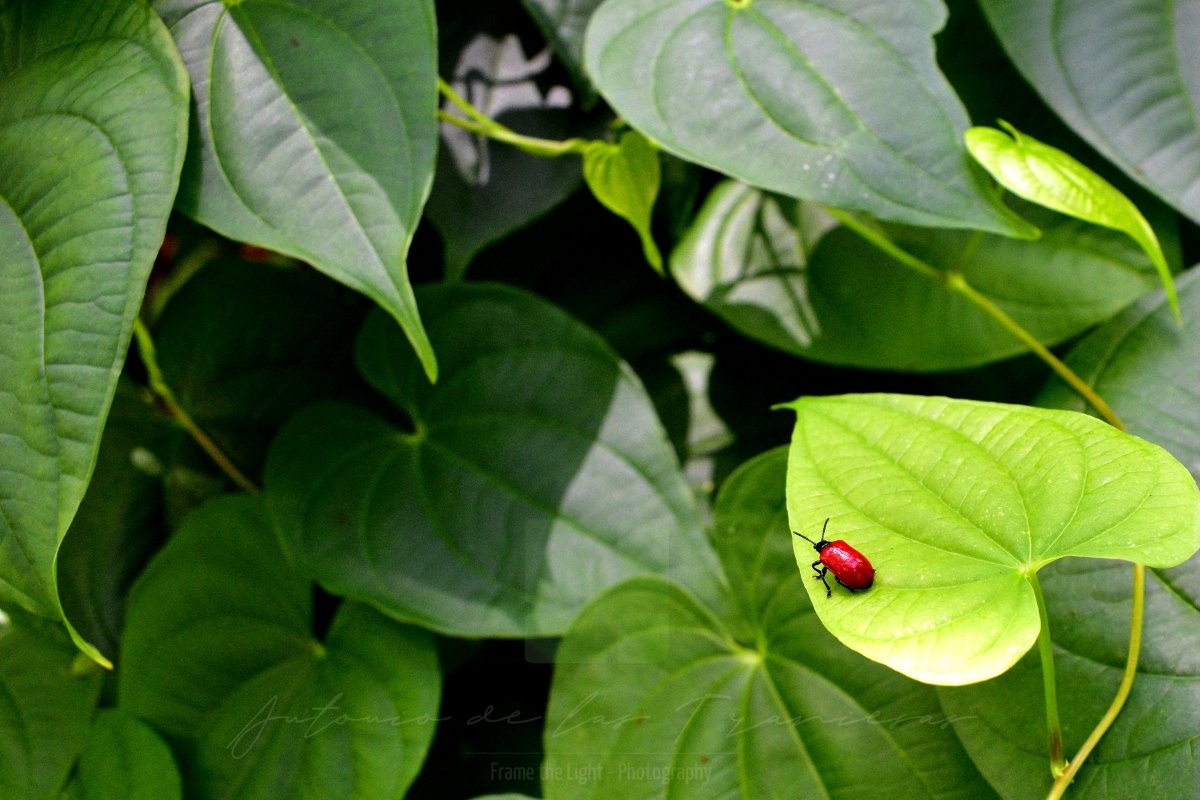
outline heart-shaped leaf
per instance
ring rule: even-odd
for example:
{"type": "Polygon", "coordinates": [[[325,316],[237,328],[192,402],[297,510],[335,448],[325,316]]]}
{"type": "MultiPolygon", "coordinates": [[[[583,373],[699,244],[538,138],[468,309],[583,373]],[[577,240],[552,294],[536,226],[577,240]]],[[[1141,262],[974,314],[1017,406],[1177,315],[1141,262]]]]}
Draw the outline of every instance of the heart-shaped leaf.
{"type": "MultiPolygon", "coordinates": [[[[730,181],[715,188],[683,241],[671,256],[671,271],[683,290],[744,334],[786,352],[826,363],[886,370],[933,371],[967,368],[1017,355],[1027,350],[1023,343],[968,300],[895,260],[848,228],[829,229],[833,220],[811,204],[793,201],[730,181]]],[[[1021,209],[1045,231],[1038,241],[1022,241],[996,235],[889,225],[884,230],[901,247],[941,270],[960,269],[969,282],[1041,341],[1054,345],[1108,318],[1157,284],[1150,260],[1126,236],[1031,206],[1021,209]]]]}
{"type": "Polygon", "coordinates": [[[69,791],[70,800],[180,800],[182,796],[181,778],[169,748],[151,728],[130,715],[118,709],[107,709],[100,712],[94,721],[69,791]]]}
{"type": "Polygon", "coordinates": [[[1185,6],[1163,0],[1119,0],[1098,4],[1035,0],[983,0],[981,5],[1011,59],[1048,104],[1083,138],[1131,177],[1192,218],[1200,222],[1200,125],[1195,114],[1195,66],[1190,56],[1200,44],[1200,31],[1191,21],[1185,6]]]}
{"type": "Polygon", "coordinates": [[[437,47],[433,0],[374,0],[349,4],[256,0],[218,4],[205,0],[158,0],[154,6],[170,27],[191,77],[198,117],[177,204],[183,212],[227,236],[306,260],[328,275],[372,298],[399,321],[431,380],[437,380],[436,359],[423,329],[407,274],[406,256],[432,181],[436,149],[437,47]]]}
{"type": "MultiPolygon", "coordinates": [[[[1200,778],[1193,753],[1200,730],[1200,559],[1194,558],[1174,569],[1147,571],[1145,617],[1138,674],[1124,708],[1081,769],[1067,795],[1078,800],[1170,800],[1197,796],[1200,778]]],[[[1066,752],[1074,753],[1105,713],[1121,681],[1129,642],[1132,570],[1120,562],[1066,559],[1044,569],[1042,584],[1048,607],[1066,752]]],[[[1052,782],[1047,763],[1042,674],[1037,656],[1031,653],[1011,670],[994,680],[968,687],[939,689],[939,694],[959,736],[981,771],[1006,800],[1045,796],[1052,782]]]]}
{"type": "Polygon", "coordinates": [[[1126,233],[1141,246],[1157,269],[1173,308],[1178,316],[1178,305],[1171,273],[1154,230],[1132,201],[1113,186],[1067,153],[1038,141],[1001,121],[1011,136],[993,128],[976,127],[966,131],[965,140],[972,155],[1005,187],[1019,196],[1064,214],[1126,233]]]}
{"type": "Polygon", "coordinates": [[[0,12],[0,196],[0,283],[3,289],[0,329],[4,330],[0,376],[0,598],[53,618],[60,613],[54,578],[55,556],[91,477],[103,425],[115,389],[149,271],[163,235],[185,150],[187,115],[187,79],[166,29],[150,10],[138,0],[100,0],[83,13],[71,0],[20,0],[0,7],[0,12]]]}
{"type": "Polygon", "coordinates": [[[365,410],[341,404],[319,404],[299,413],[273,443],[266,470],[267,498],[276,524],[299,569],[335,593],[375,604],[397,617],[457,636],[560,636],[590,597],[624,578],[641,573],[666,573],[717,603],[720,586],[695,505],[651,403],[636,376],[597,335],[549,303],[522,291],[497,285],[465,284],[422,288],[419,295],[443,364],[443,381],[431,388],[390,320],[376,312],[358,338],[357,361],[363,376],[414,422],[412,433],[365,410]]]}
{"type": "MultiPolygon", "coordinates": [[[[797,412],[788,471],[788,505],[792,529],[815,539],[829,518],[828,539],[848,541],[875,565],[875,586],[854,595],[839,587],[828,599],[820,581],[806,581],[820,619],[845,645],[924,682],[959,686],[993,677],[1013,666],[1035,641],[1041,626],[1029,575],[1059,558],[1070,555],[1123,559],[1157,567],[1177,566],[1200,548],[1200,492],[1187,470],[1163,450],[1084,414],[1001,404],[896,395],[851,395],[830,398],[804,397],[789,406],[797,412]]],[[[806,574],[815,556],[808,542],[795,538],[796,561],[806,574]]]]}
{"type": "Polygon", "coordinates": [[[583,154],[583,175],[594,196],[607,208],[628,221],[638,234],[648,263],[659,273],[663,273],[663,260],[651,233],[651,216],[661,183],[661,171],[657,148],[636,130],[630,130],[623,133],[617,143],[593,142],[583,154]]]}
{"type": "Polygon", "coordinates": [[[140,577],[130,596],[119,678],[121,707],[151,723],[169,738],[184,771],[189,796],[266,800],[283,796],[302,798],[401,798],[419,769],[434,732],[440,689],[436,650],[430,634],[397,623],[358,603],[343,603],[322,642],[312,635],[312,584],[290,571],[259,498],[242,495],[216,499],[192,514],[140,577]]]}
{"type": "MultiPolygon", "coordinates": [[[[1095,389],[1118,414],[1130,432],[1166,448],[1200,480],[1200,405],[1195,401],[1200,392],[1200,271],[1194,268],[1180,277],[1178,287],[1184,327],[1181,331],[1174,321],[1163,291],[1143,299],[1094,332],[1072,350],[1065,362],[1090,386],[1095,389]]],[[[1088,411],[1080,397],[1064,383],[1056,379],[1050,382],[1036,401],[1039,406],[1088,411]]]]}
{"type": "Polygon", "coordinates": [[[979,800],[993,796],[951,733],[934,691],[869,661],[840,645],[818,621],[793,564],[784,495],[786,451],[781,447],[749,462],[728,479],[717,501],[714,538],[738,602],[738,613],[723,620],[685,591],[658,578],[636,578],[609,591],[585,610],[559,648],[545,735],[544,794],[552,800],[662,798],[794,797],[947,798],[979,800]]]}
{"type": "Polygon", "coordinates": [[[102,670],[80,654],[62,626],[10,608],[12,619],[7,628],[0,626],[0,797],[22,800],[58,800],[75,761],[83,749],[103,681],[102,670]]]}
{"type": "Polygon", "coordinates": [[[591,16],[584,53],[588,74],[620,115],[669,152],[769,190],[915,225],[983,229],[1007,235],[1036,236],[1036,231],[1006,208],[967,155],[961,138],[969,123],[963,107],[936,66],[931,37],[945,22],[944,5],[923,0],[901,0],[882,6],[788,0],[608,0],[591,16]]]}

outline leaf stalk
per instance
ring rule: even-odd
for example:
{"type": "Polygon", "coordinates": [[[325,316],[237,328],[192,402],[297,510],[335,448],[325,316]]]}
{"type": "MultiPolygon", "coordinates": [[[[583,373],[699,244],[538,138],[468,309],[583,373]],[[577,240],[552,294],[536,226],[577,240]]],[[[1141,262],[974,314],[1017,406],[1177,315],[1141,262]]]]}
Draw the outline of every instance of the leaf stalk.
{"type": "Polygon", "coordinates": [[[140,356],[147,370],[150,389],[161,401],[166,408],[170,416],[180,424],[228,477],[243,490],[251,494],[259,494],[260,490],[221,450],[217,444],[204,432],[179,403],[165,380],[157,361],[156,350],[152,337],[140,318],[135,318],[133,331],[140,356]]]}
{"type": "Polygon", "coordinates": [[[482,136],[514,146],[531,155],[550,158],[570,154],[583,154],[594,142],[577,138],[560,141],[527,136],[515,132],[485,115],[458,94],[449,84],[439,77],[438,87],[442,94],[455,106],[466,114],[467,118],[439,110],[436,115],[439,121],[445,122],[482,136]]]}
{"type": "Polygon", "coordinates": [[[1048,613],[1042,590],[1035,573],[1031,572],[1027,575],[1027,579],[1033,589],[1037,603],[1041,624],[1038,639],[1038,647],[1041,660],[1044,689],[1051,773],[1057,778],[1065,772],[1067,765],[1064,757],[1062,731],[1058,710],[1056,690],[1056,680],[1052,641],[1050,634],[1048,613]]]}

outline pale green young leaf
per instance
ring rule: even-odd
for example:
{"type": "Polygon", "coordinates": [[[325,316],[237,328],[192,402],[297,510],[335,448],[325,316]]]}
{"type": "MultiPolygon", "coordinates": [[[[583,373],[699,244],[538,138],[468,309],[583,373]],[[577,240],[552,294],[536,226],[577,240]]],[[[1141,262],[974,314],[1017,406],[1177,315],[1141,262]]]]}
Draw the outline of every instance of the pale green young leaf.
{"type": "Polygon", "coordinates": [[[702,529],[698,510],[646,391],[633,372],[598,335],[553,305],[529,293],[497,284],[468,283],[422,287],[418,292],[443,363],[443,381],[430,387],[392,321],[377,311],[364,326],[356,350],[362,376],[396,407],[387,418],[346,404],[318,403],[297,414],[275,440],[268,455],[265,488],[273,519],[298,569],[334,593],[376,605],[394,617],[455,636],[560,636],[590,598],[622,579],[639,574],[667,574],[716,604],[721,600],[721,581],[702,529]],[[401,427],[407,415],[415,430],[401,427]]]}
{"type": "Polygon", "coordinates": [[[158,0],[154,7],[170,27],[192,80],[197,119],[177,203],[181,211],[224,235],[299,258],[377,302],[400,323],[432,382],[437,376],[436,359],[423,328],[407,273],[407,254],[431,186],[437,145],[437,39],[433,0],[372,0],[352,3],[270,2],[213,3],[208,0],[158,0]]]}
{"type": "Polygon", "coordinates": [[[607,0],[591,15],[583,52],[588,75],[620,116],[670,153],[772,191],[907,224],[986,230],[1010,236],[1033,237],[1037,231],[1006,208],[967,153],[961,137],[970,124],[963,106],[936,65],[932,37],[946,22],[945,6],[928,0],[895,0],[887,4],[783,0],[607,0]]]}
{"type": "Polygon", "coordinates": [[[259,498],[242,495],[218,498],[192,514],[142,574],[130,595],[119,677],[121,707],[151,724],[171,740],[186,781],[186,795],[244,800],[273,800],[281,796],[318,800],[348,800],[361,797],[400,800],[420,768],[432,738],[440,695],[440,675],[433,638],[426,632],[400,624],[359,603],[342,603],[323,642],[312,633],[312,584],[291,571],[259,498]],[[362,721],[348,725],[342,718],[362,721]]]}
{"type": "MultiPolygon", "coordinates": [[[[819,581],[807,581],[814,606],[825,625],[846,645],[903,673],[932,684],[959,685],[988,679],[1006,671],[1033,645],[1041,625],[1033,591],[1025,576],[1066,555],[1123,559],[1161,568],[1181,564],[1200,547],[1200,492],[1188,471],[1164,450],[1088,416],[1071,412],[959,400],[881,394],[802,398],[789,405],[797,414],[788,470],[788,507],[792,528],[815,539],[827,518],[829,540],[844,540],[864,554],[876,568],[874,587],[854,594],[838,586],[829,598],[819,581]]],[[[812,545],[795,538],[796,563],[805,574],[816,557],[812,545]]]]}
{"type": "MultiPolygon", "coordinates": [[[[90,480],[106,415],[113,397],[147,278],[162,238],[184,158],[188,113],[187,77],[167,30],[153,13],[138,0],[104,0],[89,5],[86,14],[71,0],[23,0],[0,5],[0,254],[0,284],[4,299],[0,313],[0,562],[0,599],[53,618],[61,615],[54,577],[56,554],[90,480]]],[[[80,639],[79,643],[100,661],[104,658],[80,639]]]]}
{"type": "Polygon", "coordinates": [[[583,159],[583,172],[586,182],[597,199],[607,208],[628,221],[639,235],[647,261],[658,273],[663,274],[663,260],[651,233],[651,216],[661,183],[661,170],[657,149],[646,137],[634,130],[622,133],[617,143],[595,142],[585,151],[583,159]]]}
{"type": "Polygon", "coordinates": [[[127,713],[117,709],[104,709],[95,718],[69,791],[71,800],[182,800],[182,789],[180,774],[169,748],[151,728],[127,713]]]}
{"type": "Polygon", "coordinates": [[[1143,248],[1156,268],[1177,318],[1179,311],[1171,272],[1153,228],[1134,204],[1122,193],[1090,169],[1065,152],[1037,140],[1000,121],[1011,136],[993,128],[975,127],[966,132],[965,140],[971,153],[996,179],[1005,188],[1025,199],[1082,220],[1126,233],[1143,248]]]}
{"type": "Polygon", "coordinates": [[[637,578],[613,588],[586,609],[559,648],[545,731],[544,794],[551,800],[648,800],[662,797],[662,786],[671,786],[672,796],[696,800],[736,797],[867,797],[885,800],[981,800],[994,797],[952,733],[933,690],[846,649],[822,626],[801,584],[808,580],[795,569],[785,498],[787,451],[782,447],[747,462],[725,482],[716,504],[713,537],[738,604],[734,614],[718,614],[681,588],[656,578],[637,578]]]}

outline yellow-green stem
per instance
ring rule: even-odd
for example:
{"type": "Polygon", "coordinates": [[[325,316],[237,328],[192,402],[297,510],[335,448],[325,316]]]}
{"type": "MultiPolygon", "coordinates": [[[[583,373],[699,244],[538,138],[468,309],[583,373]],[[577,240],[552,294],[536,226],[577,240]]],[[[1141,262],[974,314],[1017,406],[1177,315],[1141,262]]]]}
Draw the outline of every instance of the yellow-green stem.
{"type": "Polygon", "coordinates": [[[1145,567],[1140,564],[1134,564],[1134,575],[1130,642],[1126,666],[1118,692],[1104,716],[1062,774],[1056,780],[1046,800],[1059,800],[1088,756],[1119,714],[1130,692],[1136,675],[1140,652],[1144,607],[1145,567]]]}
{"type": "Polygon", "coordinates": [[[489,118],[469,103],[444,81],[439,78],[438,86],[440,90],[452,103],[466,114],[468,119],[439,110],[436,115],[439,120],[456,126],[479,135],[512,145],[530,154],[541,157],[556,157],[568,154],[582,154],[592,143],[586,140],[576,138],[560,141],[527,136],[519,134],[489,118]]]}
{"type": "Polygon", "coordinates": [[[157,361],[156,350],[152,337],[140,318],[135,318],[133,331],[139,353],[147,371],[150,388],[162,402],[171,416],[190,434],[197,443],[222,470],[242,489],[252,494],[258,494],[259,490],[220,449],[216,444],[195,422],[178,402],[163,376],[157,361]]]}
{"type": "Polygon", "coordinates": [[[1031,573],[1026,577],[1033,589],[1037,603],[1041,624],[1038,640],[1039,653],[1041,660],[1043,677],[1051,773],[1057,778],[1065,771],[1066,765],[1063,749],[1062,731],[1058,711],[1056,689],[1055,670],[1047,609],[1041,587],[1035,573],[1031,573]]]}

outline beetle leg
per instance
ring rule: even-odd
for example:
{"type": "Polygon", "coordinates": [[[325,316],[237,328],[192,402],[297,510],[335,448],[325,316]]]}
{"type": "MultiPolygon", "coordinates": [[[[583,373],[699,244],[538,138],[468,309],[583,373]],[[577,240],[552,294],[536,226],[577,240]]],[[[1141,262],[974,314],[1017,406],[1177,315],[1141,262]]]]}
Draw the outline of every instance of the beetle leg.
{"type": "Polygon", "coordinates": [[[850,587],[843,582],[835,576],[835,581],[844,588],[846,588],[851,594],[855,594],[857,590],[850,587]]]}
{"type": "Polygon", "coordinates": [[[828,567],[823,567],[819,570],[816,569],[816,564],[822,563],[818,561],[812,565],[814,570],[817,574],[813,576],[816,579],[820,579],[824,585],[827,591],[827,597],[831,597],[831,589],[826,579],[826,574],[828,571],[828,567]]]}

